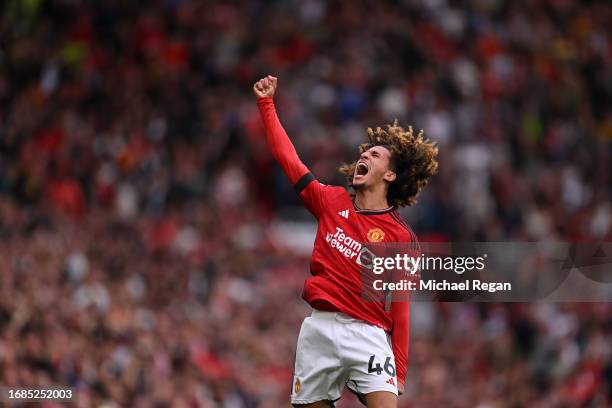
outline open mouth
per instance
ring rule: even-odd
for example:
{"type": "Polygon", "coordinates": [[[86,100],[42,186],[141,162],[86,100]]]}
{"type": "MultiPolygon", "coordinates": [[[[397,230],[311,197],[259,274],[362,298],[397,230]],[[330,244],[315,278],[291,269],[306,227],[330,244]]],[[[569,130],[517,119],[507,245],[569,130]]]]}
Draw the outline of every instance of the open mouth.
{"type": "Polygon", "coordinates": [[[361,162],[358,162],[356,168],[356,176],[364,176],[368,173],[369,169],[367,165],[365,163],[361,162]]]}

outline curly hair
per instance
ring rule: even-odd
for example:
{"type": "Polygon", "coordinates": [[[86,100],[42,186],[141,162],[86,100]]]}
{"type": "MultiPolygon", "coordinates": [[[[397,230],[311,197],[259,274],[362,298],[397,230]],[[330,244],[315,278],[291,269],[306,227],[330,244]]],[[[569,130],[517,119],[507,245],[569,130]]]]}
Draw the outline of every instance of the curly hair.
{"type": "MultiPolygon", "coordinates": [[[[391,124],[386,126],[386,130],[378,127],[374,130],[367,128],[368,141],[359,146],[360,154],[374,146],[383,146],[391,152],[391,168],[396,174],[396,178],[389,186],[387,194],[387,201],[394,207],[410,206],[416,203],[416,198],[420,191],[427,183],[429,178],[437,173],[438,165],[437,159],[438,149],[435,143],[424,137],[422,129],[416,136],[413,132],[412,125],[405,131],[396,120],[391,124]]],[[[347,178],[348,184],[352,187],[353,178],[357,161],[350,164],[343,164],[338,170],[347,178]]]]}

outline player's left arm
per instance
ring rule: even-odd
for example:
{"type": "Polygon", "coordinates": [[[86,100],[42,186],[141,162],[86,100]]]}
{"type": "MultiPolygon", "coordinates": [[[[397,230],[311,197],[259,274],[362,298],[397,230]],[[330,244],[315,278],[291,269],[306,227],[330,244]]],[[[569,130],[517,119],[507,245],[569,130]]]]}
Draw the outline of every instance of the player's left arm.
{"type": "Polygon", "coordinates": [[[404,387],[407,370],[407,365],[409,338],[409,332],[410,328],[409,323],[409,302],[392,302],[390,311],[393,321],[393,329],[391,333],[392,348],[393,350],[396,367],[396,374],[398,390],[401,395],[404,391],[404,387]]]}
{"type": "MultiPolygon", "coordinates": [[[[394,293],[394,300],[391,304],[390,313],[393,320],[393,328],[391,333],[392,347],[395,359],[396,369],[396,373],[398,384],[398,390],[401,395],[404,391],[405,382],[407,371],[407,367],[409,347],[410,325],[410,307],[411,291],[403,291],[394,293]]],[[[409,230],[409,235],[405,237],[401,240],[409,245],[404,249],[408,255],[412,257],[421,257],[421,249],[416,236],[409,227],[405,227],[409,230]]],[[[408,276],[409,280],[416,283],[420,280],[420,270],[416,270],[408,276]]],[[[402,278],[407,278],[403,276],[405,272],[402,272],[402,278]]]]}

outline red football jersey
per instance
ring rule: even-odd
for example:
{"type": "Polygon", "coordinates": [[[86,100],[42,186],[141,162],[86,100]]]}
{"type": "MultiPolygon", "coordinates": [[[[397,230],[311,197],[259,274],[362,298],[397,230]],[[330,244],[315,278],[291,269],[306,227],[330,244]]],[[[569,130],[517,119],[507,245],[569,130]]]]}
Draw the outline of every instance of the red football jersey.
{"type": "Polygon", "coordinates": [[[342,187],[324,185],[311,178],[311,182],[306,185],[299,194],[308,209],[318,219],[318,228],[313,250],[310,269],[313,276],[307,279],[304,286],[303,297],[312,307],[322,310],[340,311],[350,316],[380,327],[389,332],[393,326],[390,310],[386,310],[384,302],[366,301],[363,297],[362,266],[358,263],[362,247],[368,243],[400,242],[411,243],[416,241],[415,235],[401,218],[393,207],[382,210],[361,210],[356,207],[349,193],[342,187]]]}

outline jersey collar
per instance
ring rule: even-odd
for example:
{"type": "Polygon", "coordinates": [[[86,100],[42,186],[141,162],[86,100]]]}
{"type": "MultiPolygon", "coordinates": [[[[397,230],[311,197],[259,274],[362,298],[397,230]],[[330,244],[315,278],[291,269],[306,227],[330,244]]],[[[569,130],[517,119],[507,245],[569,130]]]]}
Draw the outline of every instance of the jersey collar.
{"type": "Polygon", "coordinates": [[[361,209],[356,205],[354,201],[353,200],[353,205],[356,212],[361,215],[377,215],[384,214],[390,212],[394,210],[393,206],[388,207],[388,208],[376,210],[365,209],[361,209]]]}

